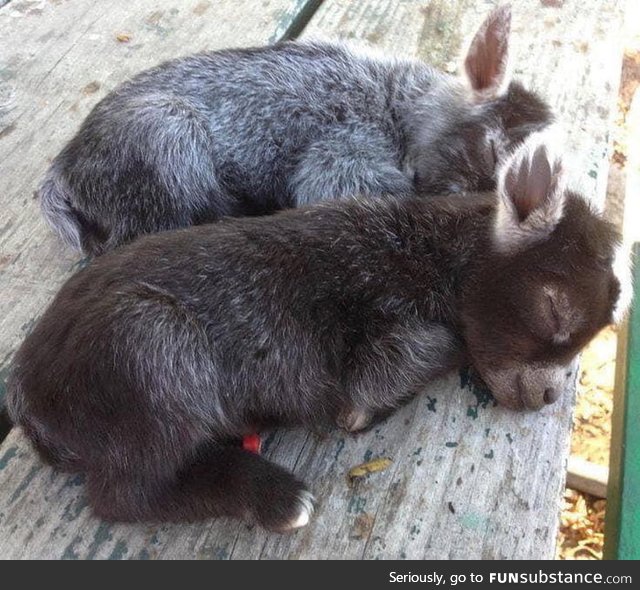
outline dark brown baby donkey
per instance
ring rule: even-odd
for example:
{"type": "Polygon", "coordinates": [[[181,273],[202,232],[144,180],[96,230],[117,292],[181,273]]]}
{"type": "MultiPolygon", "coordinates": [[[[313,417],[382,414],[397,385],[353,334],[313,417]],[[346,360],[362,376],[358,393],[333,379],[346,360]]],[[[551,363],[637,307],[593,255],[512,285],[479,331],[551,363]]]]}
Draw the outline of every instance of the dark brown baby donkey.
{"type": "Polygon", "coordinates": [[[568,364],[598,330],[619,318],[628,303],[628,273],[616,233],[580,195],[564,189],[562,166],[539,136],[534,136],[505,163],[496,193],[467,198],[355,200],[287,211],[268,218],[244,218],[150,236],[92,262],[67,282],[16,355],[9,383],[9,410],[44,459],[62,470],[86,472],[89,501],[98,516],[115,521],[189,521],[224,515],[255,521],[270,529],[285,531],[307,524],[312,510],[312,496],[291,473],[239,447],[237,438],[269,425],[301,425],[314,429],[333,422],[349,430],[360,429],[397,408],[437,376],[470,362],[488,383],[499,402],[517,409],[536,409],[553,402],[566,386],[568,364]]]}

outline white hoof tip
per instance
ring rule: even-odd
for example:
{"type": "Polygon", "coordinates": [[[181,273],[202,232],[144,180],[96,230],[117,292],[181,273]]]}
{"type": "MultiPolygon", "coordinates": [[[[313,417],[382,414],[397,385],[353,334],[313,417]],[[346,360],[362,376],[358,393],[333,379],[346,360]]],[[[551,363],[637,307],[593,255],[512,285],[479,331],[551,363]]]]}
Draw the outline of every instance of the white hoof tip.
{"type": "Polygon", "coordinates": [[[309,522],[314,510],[314,498],[310,493],[305,491],[300,494],[298,504],[298,514],[289,524],[286,528],[288,530],[294,530],[306,526],[309,522]]]}
{"type": "Polygon", "coordinates": [[[369,426],[372,418],[372,413],[367,411],[363,411],[355,415],[354,419],[349,429],[349,430],[353,432],[361,430],[369,426]]]}
{"type": "Polygon", "coordinates": [[[337,420],[338,425],[349,432],[356,432],[365,428],[369,425],[373,416],[372,411],[355,409],[348,412],[342,413],[337,420]]]}

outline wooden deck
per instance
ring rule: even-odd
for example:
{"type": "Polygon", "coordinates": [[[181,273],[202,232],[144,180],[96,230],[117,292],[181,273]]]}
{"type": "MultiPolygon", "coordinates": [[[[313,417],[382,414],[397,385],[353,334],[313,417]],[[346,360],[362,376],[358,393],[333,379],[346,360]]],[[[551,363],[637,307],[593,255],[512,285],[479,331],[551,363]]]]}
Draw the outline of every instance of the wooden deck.
{"type": "MultiPolygon", "coordinates": [[[[14,429],[0,447],[0,558],[549,558],[553,557],[570,433],[573,394],[570,390],[559,403],[539,413],[521,414],[497,408],[483,392],[471,387],[464,375],[454,375],[429,387],[425,394],[372,432],[352,438],[338,432],[322,440],[300,431],[273,433],[266,441],[266,455],[306,480],[320,502],[312,524],[291,536],[280,536],[227,519],[193,525],[133,526],[103,524],[91,517],[83,495],[82,478],[57,474],[40,463],[20,433],[14,429]],[[352,466],[378,456],[392,459],[389,468],[350,485],[345,477],[352,466]]],[[[11,356],[57,289],[78,266],[79,257],[56,241],[42,221],[33,194],[45,167],[99,99],[125,78],[164,59],[205,49],[261,44],[296,35],[353,38],[393,52],[421,57],[453,72],[461,49],[495,1],[389,0],[265,0],[259,3],[233,0],[169,0],[160,6],[155,0],[11,0],[0,4],[0,351],[0,399],[11,356]]],[[[514,1],[513,74],[543,92],[565,124],[571,149],[575,152],[577,180],[582,187],[603,202],[608,168],[608,129],[616,97],[622,54],[618,36],[623,14],[623,0],[514,1]]]]}

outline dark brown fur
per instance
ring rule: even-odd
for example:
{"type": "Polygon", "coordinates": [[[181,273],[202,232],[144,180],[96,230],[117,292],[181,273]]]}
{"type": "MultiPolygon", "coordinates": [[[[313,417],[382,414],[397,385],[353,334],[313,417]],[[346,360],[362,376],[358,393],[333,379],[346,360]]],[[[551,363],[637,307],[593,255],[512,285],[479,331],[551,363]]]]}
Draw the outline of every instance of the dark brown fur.
{"type": "Polygon", "coordinates": [[[513,220],[496,217],[496,195],[477,195],[463,202],[454,198],[352,201],[288,211],[266,218],[244,218],[148,237],[96,260],[68,281],[17,353],[9,383],[9,409],[46,461],[61,469],[87,472],[89,500],[98,515],[109,520],[194,520],[224,515],[254,520],[271,529],[286,530],[306,523],[310,510],[308,492],[291,474],[261,458],[229,442],[265,425],[300,425],[314,429],[337,423],[354,429],[392,411],[440,375],[469,361],[492,386],[498,400],[515,408],[537,408],[554,401],[564,384],[566,364],[599,329],[608,324],[621,287],[610,266],[618,236],[577,194],[553,192],[540,207],[556,198],[565,200],[562,217],[545,216],[549,224],[533,243],[520,244],[513,220]],[[496,242],[500,230],[515,238],[496,242]]]}

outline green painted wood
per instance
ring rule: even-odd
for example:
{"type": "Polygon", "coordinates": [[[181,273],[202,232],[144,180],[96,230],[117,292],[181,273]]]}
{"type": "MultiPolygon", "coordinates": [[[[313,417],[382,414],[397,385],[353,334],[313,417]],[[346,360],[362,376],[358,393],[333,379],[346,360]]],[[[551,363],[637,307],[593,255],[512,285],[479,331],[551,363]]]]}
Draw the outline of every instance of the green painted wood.
{"type": "Polygon", "coordinates": [[[607,507],[605,537],[605,558],[609,559],[640,560],[640,242],[634,245],[634,299],[627,325],[620,335],[619,344],[612,432],[610,464],[610,475],[607,496],[607,507]]]}
{"type": "Polygon", "coordinates": [[[292,17],[282,21],[271,36],[270,41],[274,42],[292,40],[298,37],[313,17],[320,6],[323,0],[296,0],[296,4],[291,11],[292,17]]]}

